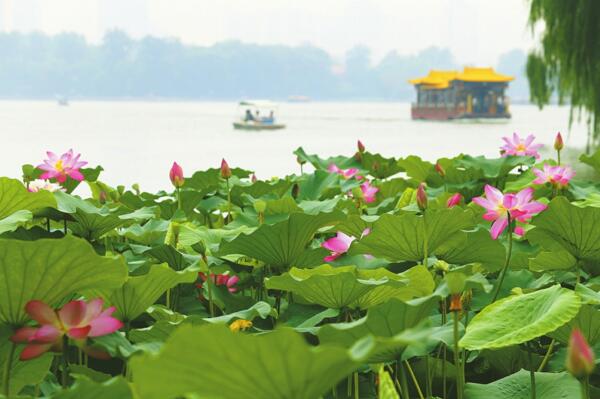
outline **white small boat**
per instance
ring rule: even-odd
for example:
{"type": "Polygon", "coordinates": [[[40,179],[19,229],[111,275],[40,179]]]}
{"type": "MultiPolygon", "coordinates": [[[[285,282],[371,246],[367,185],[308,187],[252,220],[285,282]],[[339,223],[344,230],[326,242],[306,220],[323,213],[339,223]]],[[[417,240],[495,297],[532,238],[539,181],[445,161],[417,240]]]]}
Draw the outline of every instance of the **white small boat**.
{"type": "Polygon", "coordinates": [[[241,115],[239,120],[233,122],[233,126],[235,129],[246,130],[274,130],[286,128],[286,125],[278,122],[275,115],[278,113],[278,104],[267,100],[246,100],[239,103],[239,112],[241,115]]]}
{"type": "Polygon", "coordinates": [[[67,97],[66,96],[62,96],[58,95],[56,97],[56,101],[59,106],[67,106],[69,105],[69,101],[67,97]]]}

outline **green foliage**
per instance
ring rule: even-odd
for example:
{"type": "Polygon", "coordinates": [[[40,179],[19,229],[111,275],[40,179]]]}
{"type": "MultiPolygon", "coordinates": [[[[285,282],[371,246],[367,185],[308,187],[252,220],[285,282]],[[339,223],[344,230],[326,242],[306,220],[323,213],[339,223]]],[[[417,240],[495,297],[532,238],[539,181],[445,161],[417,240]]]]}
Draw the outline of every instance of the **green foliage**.
{"type": "Polygon", "coordinates": [[[581,305],[579,297],[572,291],[556,285],[549,288],[522,295],[517,295],[505,298],[493,303],[485,308],[473,318],[467,327],[466,332],[460,342],[461,347],[471,350],[490,348],[501,348],[526,342],[549,333],[568,322],[576,315],[581,305]]]}
{"type": "Polygon", "coordinates": [[[361,346],[351,350],[331,346],[309,347],[297,333],[287,329],[282,329],[265,335],[251,336],[230,332],[227,328],[216,325],[197,327],[183,326],[170,337],[159,354],[133,358],[132,363],[134,381],[138,394],[147,399],[173,397],[193,394],[210,397],[219,397],[224,399],[250,396],[266,398],[314,399],[325,393],[333,383],[340,380],[351,372],[365,354],[367,347],[361,346]]]}
{"type": "Polygon", "coordinates": [[[99,289],[108,289],[120,287],[126,278],[126,267],[121,259],[97,256],[90,244],[81,239],[68,236],[61,239],[43,239],[29,242],[16,240],[0,239],[0,321],[13,325],[22,325],[28,318],[24,309],[26,302],[35,299],[51,304],[56,304],[68,295],[92,288],[99,289]]]}
{"type": "Polygon", "coordinates": [[[527,63],[527,72],[532,100],[541,107],[549,103],[553,92],[557,92],[561,101],[568,101],[571,106],[571,120],[575,111],[585,110],[588,114],[588,122],[591,136],[597,138],[600,131],[600,82],[598,78],[600,71],[600,44],[597,39],[600,35],[600,27],[596,22],[600,17],[600,4],[594,0],[579,0],[575,2],[532,0],[529,19],[532,29],[542,22],[544,28],[540,37],[541,46],[530,53],[527,63]]]}

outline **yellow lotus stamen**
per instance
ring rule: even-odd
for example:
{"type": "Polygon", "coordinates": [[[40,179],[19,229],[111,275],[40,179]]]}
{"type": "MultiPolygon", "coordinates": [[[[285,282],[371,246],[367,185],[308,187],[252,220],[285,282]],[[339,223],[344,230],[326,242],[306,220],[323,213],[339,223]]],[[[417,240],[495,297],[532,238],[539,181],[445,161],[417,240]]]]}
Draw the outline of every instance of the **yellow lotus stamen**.
{"type": "Polygon", "coordinates": [[[251,321],[242,319],[238,319],[231,323],[229,327],[232,332],[235,332],[244,331],[252,327],[252,325],[253,325],[251,321]]]}

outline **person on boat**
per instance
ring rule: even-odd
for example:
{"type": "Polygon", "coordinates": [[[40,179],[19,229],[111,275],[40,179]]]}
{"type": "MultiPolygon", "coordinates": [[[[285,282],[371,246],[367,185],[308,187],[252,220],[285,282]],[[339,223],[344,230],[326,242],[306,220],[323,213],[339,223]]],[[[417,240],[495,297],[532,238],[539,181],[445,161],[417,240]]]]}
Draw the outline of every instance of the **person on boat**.
{"type": "Polygon", "coordinates": [[[262,118],[262,122],[266,124],[273,124],[274,122],[274,112],[272,111],[270,111],[270,113],[268,117],[266,117],[262,118]]]}
{"type": "Polygon", "coordinates": [[[247,122],[252,121],[254,120],[254,116],[252,114],[250,109],[247,109],[245,113],[244,121],[247,122]]]}

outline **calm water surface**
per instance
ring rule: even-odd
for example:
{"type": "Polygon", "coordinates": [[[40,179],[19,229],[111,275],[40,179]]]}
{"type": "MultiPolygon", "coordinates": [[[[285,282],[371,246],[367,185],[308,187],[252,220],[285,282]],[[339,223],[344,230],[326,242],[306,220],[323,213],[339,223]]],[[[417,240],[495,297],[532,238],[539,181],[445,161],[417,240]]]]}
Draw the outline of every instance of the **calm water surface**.
{"type": "MultiPolygon", "coordinates": [[[[105,169],[100,178],[112,185],[140,183],[143,189],[151,191],[169,187],[168,172],[172,161],[179,161],[185,172],[219,166],[221,158],[225,157],[231,165],[255,170],[260,179],[299,171],[292,150],[302,145],[308,153],[318,153],[324,156],[354,153],[357,139],[362,140],[370,151],[396,157],[416,154],[430,160],[463,152],[476,155],[497,156],[502,137],[513,132],[532,133],[551,147],[556,131],[568,132],[568,107],[551,106],[539,112],[535,106],[517,105],[512,107],[513,118],[509,122],[492,124],[476,123],[411,121],[410,105],[405,103],[283,103],[280,107],[280,120],[288,125],[286,130],[253,132],[233,130],[232,123],[238,111],[235,103],[217,102],[73,102],[69,107],[61,107],[50,101],[0,101],[0,133],[3,149],[0,159],[0,175],[19,177],[21,164],[42,162],[46,148],[61,152],[71,147],[92,165],[102,164],[105,169]]],[[[575,125],[565,137],[567,145],[584,148],[586,137],[585,125],[575,125]]]]}

